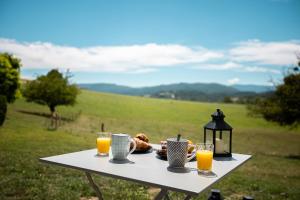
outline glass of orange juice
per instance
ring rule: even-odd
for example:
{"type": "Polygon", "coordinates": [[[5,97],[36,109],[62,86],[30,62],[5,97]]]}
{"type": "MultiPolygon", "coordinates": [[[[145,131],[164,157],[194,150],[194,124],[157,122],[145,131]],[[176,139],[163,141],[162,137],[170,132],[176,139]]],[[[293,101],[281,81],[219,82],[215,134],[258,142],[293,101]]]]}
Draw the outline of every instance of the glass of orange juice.
{"type": "Polygon", "coordinates": [[[197,144],[197,150],[196,154],[197,164],[197,168],[199,172],[204,174],[208,174],[211,172],[212,168],[213,152],[214,146],[213,144],[203,143],[199,143],[201,144],[197,144]]]}
{"type": "Polygon", "coordinates": [[[99,132],[101,133],[97,133],[97,137],[96,141],[97,147],[97,154],[100,156],[108,156],[109,154],[110,147],[111,143],[111,133],[107,132],[99,132]]]}

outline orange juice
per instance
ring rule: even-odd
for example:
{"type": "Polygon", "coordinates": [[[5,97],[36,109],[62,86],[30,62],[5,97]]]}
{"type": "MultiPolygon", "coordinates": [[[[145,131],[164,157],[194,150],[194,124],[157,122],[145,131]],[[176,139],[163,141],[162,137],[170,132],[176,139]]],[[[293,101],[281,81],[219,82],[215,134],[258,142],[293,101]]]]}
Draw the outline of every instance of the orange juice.
{"type": "Polygon", "coordinates": [[[111,139],[110,137],[106,137],[105,139],[105,137],[101,138],[103,137],[99,137],[98,139],[97,137],[97,145],[98,153],[103,154],[108,154],[109,152],[110,145],[111,143],[111,139]]]}
{"type": "Polygon", "coordinates": [[[197,164],[197,166],[198,170],[205,171],[211,171],[212,166],[213,152],[208,150],[198,150],[196,154],[197,164]]]}

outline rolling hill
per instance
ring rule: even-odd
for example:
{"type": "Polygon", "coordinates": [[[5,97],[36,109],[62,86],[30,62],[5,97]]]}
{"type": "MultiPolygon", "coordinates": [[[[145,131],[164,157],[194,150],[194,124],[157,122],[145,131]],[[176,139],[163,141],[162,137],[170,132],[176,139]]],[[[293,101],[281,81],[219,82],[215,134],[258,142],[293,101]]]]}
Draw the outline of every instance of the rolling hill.
{"type": "Polygon", "coordinates": [[[213,83],[192,83],[194,84],[186,83],[179,83],[175,84],[161,85],[149,87],[141,87],[137,88],[119,85],[115,84],[99,83],[94,83],[90,84],[77,84],[82,88],[100,92],[105,92],[122,94],[133,95],[143,96],[144,95],[151,95],[159,92],[166,91],[191,91],[202,92],[207,94],[220,93],[224,93],[233,94],[237,92],[238,92],[238,90],[234,88],[227,86],[219,84],[213,83]]]}
{"type": "Polygon", "coordinates": [[[150,97],[163,98],[185,100],[213,102],[218,102],[223,101],[225,97],[246,98],[252,97],[257,95],[257,92],[263,92],[270,91],[271,88],[267,86],[251,85],[238,85],[228,86],[220,84],[212,83],[179,83],[175,84],[161,85],[149,87],[141,87],[137,88],[119,85],[115,84],[99,83],[91,84],[79,84],[80,88],[86,89],[94,91],[121,94],[131,95],[138,96],[146,96],[150,97]]]}
{"type": "Polygon", "coordinates": [[[248,85],[236,84],[231,86],[239,91],[244,92],[250,92],[263,93],[267,92],[274,91],[274,86],[257,85],[247,84],[248,85]]]}

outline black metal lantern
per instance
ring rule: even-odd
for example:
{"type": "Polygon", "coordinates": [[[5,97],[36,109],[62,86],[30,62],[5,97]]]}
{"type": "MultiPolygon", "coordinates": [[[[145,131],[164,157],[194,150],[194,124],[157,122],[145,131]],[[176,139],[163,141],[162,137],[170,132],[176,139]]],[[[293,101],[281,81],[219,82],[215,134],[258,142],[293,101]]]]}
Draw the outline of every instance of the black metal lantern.
{"type": "Polygon", "coordinates": [[[214,147],[214,157],[231,157],[232,155],[232,127],[224,121],[225,116],[221,110],[217,108],[217,111],[211,115],[212,119],[212,121],[211,121],[204,126],[204,143],[213,143],[214,147]]]}

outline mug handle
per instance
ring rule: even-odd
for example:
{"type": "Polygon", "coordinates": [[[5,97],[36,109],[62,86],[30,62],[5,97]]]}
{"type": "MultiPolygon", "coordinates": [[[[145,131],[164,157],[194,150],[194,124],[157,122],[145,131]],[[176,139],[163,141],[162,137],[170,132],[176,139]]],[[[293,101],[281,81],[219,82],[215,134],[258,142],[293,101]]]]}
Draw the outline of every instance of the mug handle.
{"type": "Polygon", "coordinates": [[[126,155],[128,155],[134,152],[136,148],[137,144],[136,145],[135,139],[134,141],[131,137],[130,141],[133,142],[134,145],[131,151],[128,151],[130,152],[126,155]]]}
{"type": "Polygon", "coordinates": [[[188,162],[193,159],[196,155],[197,151],[194,151],[194,152],[191,157],[187,158],[187,161],[185,162],[188,162]]]}

